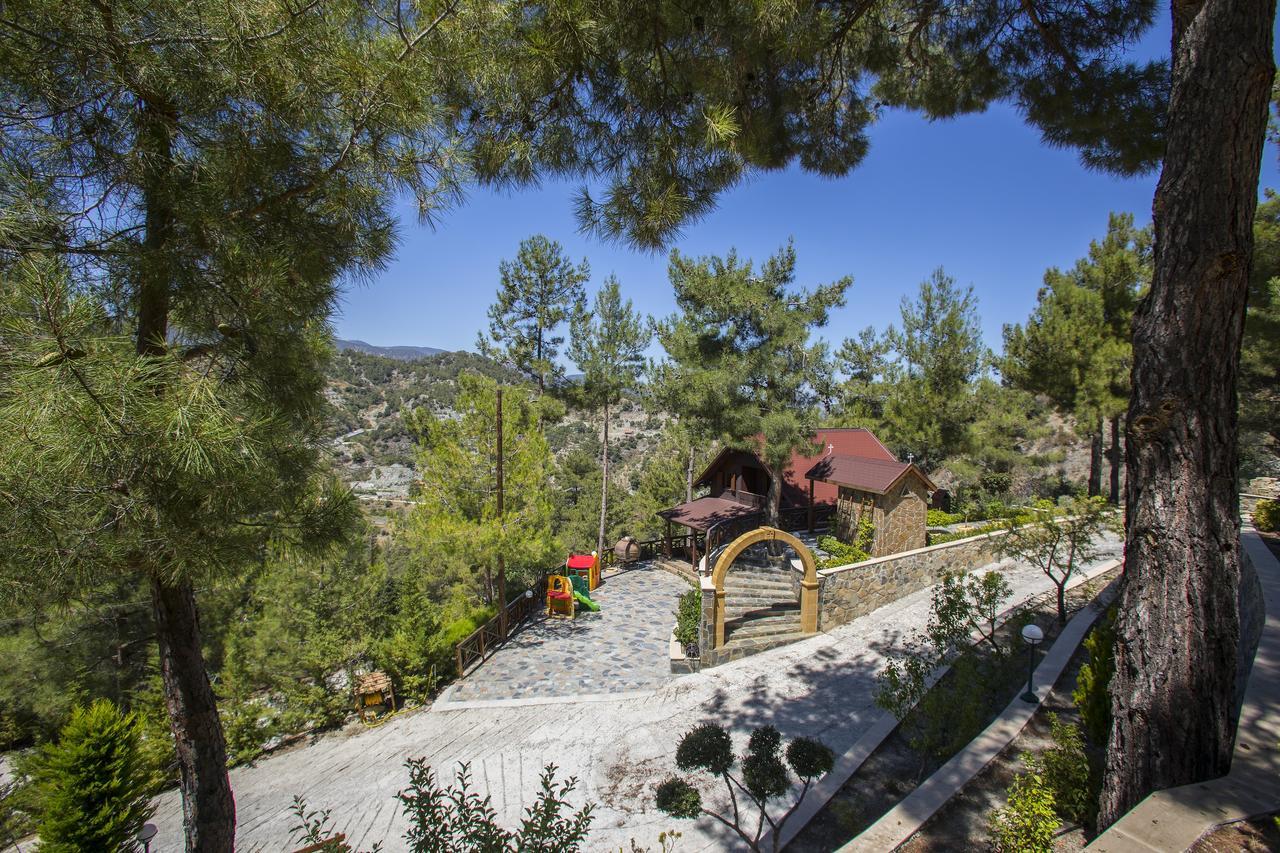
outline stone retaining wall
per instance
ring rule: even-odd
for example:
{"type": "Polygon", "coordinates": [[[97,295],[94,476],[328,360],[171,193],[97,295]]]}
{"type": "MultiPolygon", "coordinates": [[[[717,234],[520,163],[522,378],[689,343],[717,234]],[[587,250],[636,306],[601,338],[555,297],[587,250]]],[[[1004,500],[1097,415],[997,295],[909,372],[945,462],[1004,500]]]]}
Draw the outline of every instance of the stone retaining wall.
{"type": "Polygon", "coordinates": [[[873,559],[859,563],[819,571],[819,629],[827,630],[867,614],[904,596],[935,584],[946,572],[967,572],[998,559],[996,544],[1004,532],[996,532],[873,559]]]}

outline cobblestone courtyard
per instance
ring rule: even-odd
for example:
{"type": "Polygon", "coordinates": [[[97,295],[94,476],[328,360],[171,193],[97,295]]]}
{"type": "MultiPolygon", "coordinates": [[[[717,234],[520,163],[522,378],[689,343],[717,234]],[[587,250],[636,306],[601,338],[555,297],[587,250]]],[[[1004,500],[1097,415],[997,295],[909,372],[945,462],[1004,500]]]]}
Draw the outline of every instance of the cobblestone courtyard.
{"type": "Polygon", "coordinates": [[[462,703],[544,699],[623,694],[656,689],[671,679],[668,656],[668,641],[679,596],[690,587],[688,583],[669,573],[643,563],[631,568],[607,574],[592,596],[601,608],[597,614],[580,609],[576,619],[538,617],[464,680],[454,685],[436,704],[441,707],[462,703]]]}

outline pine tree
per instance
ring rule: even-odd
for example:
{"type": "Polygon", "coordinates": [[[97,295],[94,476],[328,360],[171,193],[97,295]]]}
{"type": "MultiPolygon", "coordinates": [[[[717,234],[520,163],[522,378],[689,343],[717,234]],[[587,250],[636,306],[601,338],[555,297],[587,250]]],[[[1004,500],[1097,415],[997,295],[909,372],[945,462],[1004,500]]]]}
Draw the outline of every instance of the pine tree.
{"type": "Polygon", "coordinates": [[[482,333],[477,340],[479,351],[493,359],[509,363],[523,374],[536,381],[541,392],[547,384],[563,379],[563,368],[556,362],[564,337],[556,332],[564,323],[585,310],[584,284],[590,277],[589,265],[585,259],[576,268],[564,253],[560,244],[540,234],[522,241],[515,260],[500,262],[500,283],[496,301],[488,311],[490,323],[488,340],[482,333]]]}
{"type": "Polygon", "coordinates": [[[884,406],[884,417],[890,443],[913,454],[925,468],[963,449],[974,416],[969,385],[978,374],[985,357],[972,285],[962,290],[941,268],[919,286],[918,298],[913,302],[904,296],[901,306],[901,328],[889,327],[883,345],[894,357],[885,362],[885,378],[889,389],[884,406]]]}
{"type": "Polygon", "coordinates": [[[501,555],[511,576],[530,581],[539,571],[555,564],[562,549],[552,528],[553,510],[550,487],[553,459],[542,428],[543,410],[549,401],[532,399],[527,391],[505,388],[503,404],[504,475],[504,510],[500,517],[497,510],[496,405],[497,383],[474,375],[462,374],[456,408],[461,418],[435,418],[414,409],[413,429],[419,437],[418,469],[422,475],[417,501],[403,534],[418,554],[444,568],[453,566],[460,574],[479,573],[483,580],[482,595],[487,604],[498,605],[494,570],[501,555]]]}
{"type": "Polygon", "coordinates": [[[42,747],[31,772],[40,813],[38,827],[40,849],[54,853],[98,853],[102,851],[130,851],[139,849],[135,837],[150,814],[151,776],[140,751],[140,727],[133,715],[124,715],[109,701],[99,700],[87,707],[75,707],[57,742],[42,747]]]}
{"type": "Polygon", "coordinates": [[[580,390],[581,400],[587,406],[600,408],[602,413],[601,496],[597,554],[604,554],[608,504],[609,464],[609,407],[619,402],[626,391],[635,387],[644,365],[643,354],[652,336],[644,321],[634,310],[630,300],[623,301],[617,279],[611,276],[598,291],[591,313],[579,312],[572,317],[569,355],[583,375],[580,390]]]}
{"type": "Polygon", "coordinates": [[[727,443],[756,452],[771,478],[765,509],[769,525],[778,525],[783,474],[793,451],[812,448],[817,420],[817,389],[830,384],[830,361],[825,344],[809,340],[812,330],[826,325],[829,310],[844,304],[844,294],[853,281],[847,277],[809,291],[794,289],[796,254],[789,244],[765,262],[757,275],[750,261],[740,261],[734,251],[724,258],[687,258],[673,250],[668,273],[674,289],[678,311],[658,324],[656,333],[669,359],[650,382],[666,407],[682,416],[696,420],[727,443]]]}

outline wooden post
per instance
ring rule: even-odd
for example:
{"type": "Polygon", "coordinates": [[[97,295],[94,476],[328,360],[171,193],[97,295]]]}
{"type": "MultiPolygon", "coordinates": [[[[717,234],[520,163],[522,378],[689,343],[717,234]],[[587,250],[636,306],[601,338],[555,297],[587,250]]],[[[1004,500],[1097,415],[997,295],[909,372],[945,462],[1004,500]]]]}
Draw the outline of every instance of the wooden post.
{"type": "Polygon", "coordinates": [[[671,522],[669,518],[665,520],[665,529],[663,555],[666,559],[670,559],[672,555],[671,536],[671,522]]]}
{"type": "Polygon", "coordinates": [[[696,529],[691,528],[690,539],[691,561],[694,572],[697,573],[698,569],[697,538],[697,533],[696,529]]]}
{"type": "Polygon", "coordinates": [[[464,667],[462,657],[461,643],[455,646],[458,677],[461,678],[464,676],[464,667]]]}
{"type": "MultiPolygon", "coordinates": [[[[503,415],[502,410],[503,388],[499,385],[496,391],[496,419],[497,427],[496,450],[496,477],[497,483],[496,506],[499,525],[503,525],[504,507],[503,442],[503,415]]],[[[505,556],[500,548],[497,556],[498,568],[498,599],[500,640],[504,642],[508,635],[508,624],[505,579],[505,556]]]]}

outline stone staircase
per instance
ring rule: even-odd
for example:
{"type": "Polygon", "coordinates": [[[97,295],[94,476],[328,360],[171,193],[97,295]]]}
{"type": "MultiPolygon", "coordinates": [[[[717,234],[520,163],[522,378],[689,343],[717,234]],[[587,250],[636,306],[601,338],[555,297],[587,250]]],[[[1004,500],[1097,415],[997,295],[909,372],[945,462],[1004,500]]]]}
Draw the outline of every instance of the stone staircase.
{"type": "Polygon", "coordinates": [[[754,564],[737,564],[725,576],[725,645],[716,651],[717,664],[733,660],[802,639],[808,636],[802,632],[797,579],[789,568],[754,564]]]}

